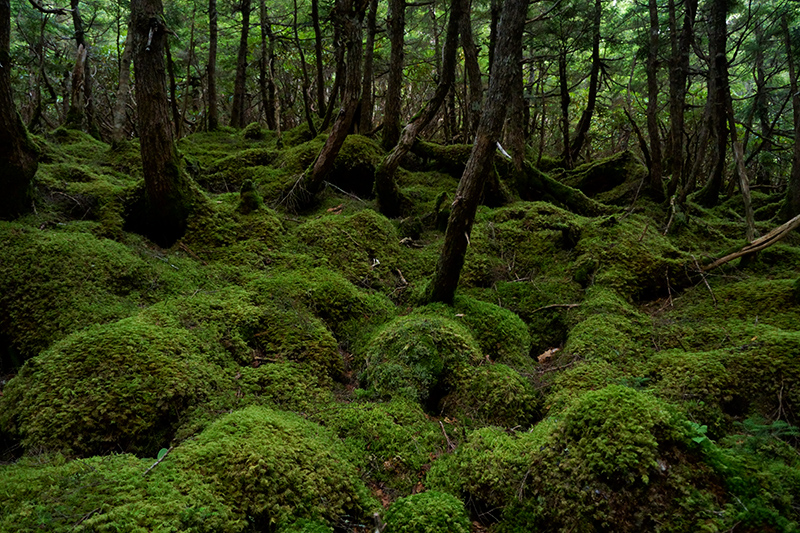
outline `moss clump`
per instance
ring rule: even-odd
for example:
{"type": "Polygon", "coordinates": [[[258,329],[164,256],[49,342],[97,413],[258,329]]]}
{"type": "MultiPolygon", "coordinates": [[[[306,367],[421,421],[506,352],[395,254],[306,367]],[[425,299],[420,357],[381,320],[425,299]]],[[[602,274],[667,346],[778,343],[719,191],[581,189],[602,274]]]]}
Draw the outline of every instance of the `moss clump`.
{"type": "Polygon", "coordinates": [[[278,158],[280,154],[276,149],[260,147],[247,149],[231,154],[227,154],[210,164],[206,170],[201,170],[196,178],[199,185],[211,192],[229,192],[240,188],[247,179],[256,179],[259,175],[260,167],[271,166],[278,158]]]}
{"type": "Polygon", "coordinates": [[[206,480],[216,495],[232,508],[250,517],[257,530],[301,518],[325,520],[329,524],[345,518],[359,520],[372,505],[354,467],[344,458],[341,446],[333,436],[318,425],[292,414],[253,406],[224,416],[207,428],[194,440],[185,442],[174,450],[172,457],[179,467],[199,474],[206,480]]]}
{"type": "Polygon", "coordinates": [[[440,407],[441,411],[460,418],[465,417],[481,424],[508,427],[528,427],[538,418],[541,407],[541,397],[529,380],[522,376],[515,370],[503,364],[494,364],[461,369],[452,390],[441,402],[440,407]]]}
{"type": "Polygon", "coordinates": [[[73,334],[54,345],[51,349],[28,361],[17,376],[8,383],[0,400],[0,424],[4,431],[19,435],[26,449],[42,448],[60,450],[73,454],[88,455],[120,450],[149,455],[168,443],[187,408],[208,396],[214,386],[219,368],[207,362],[202,349],[185,331],[151,325],[135,316],[109,324],[94,326],[73,334]]]}
{"type": "Polygon", "coordinates": [[[264,133],[261,127],[257,122],[254,122],[249,124],[243,129],[241,133],[244,138],[250,140],[262,140],[264,137],[264,133]]]}
{"type": "Polygon", "coordinates": [[[375,169],[381,160],[384,154],[378,144],[366,137],[359,135],[348,135],[335,160],[334,166],[328,178],[330,182],[340,188],[353,193],[361,197],[372,197],[375,169]]]}
{"type": "Polygon", "coordinates": [[[335,431],[354,452],[354,459],[361,468],[362,474],[375,482],[381,483],[388,494],[408,494],[420,480],[426,466],[431,460],[430,454],[446,448],[446,443],[440,427],[429,419],[418,404],[402,399],[383,403],[352,403],[341,406],[337,409],[320,412],[316,417],[325,425],[335,431]]]}
{"type": "Polygon", "coordinates": [[[8,336],[23,360],[34,355],[65,335],[91,324],[108,322],[136,313],[138,306],[150,300],[151,283],[159,278],[158,274],[144,261],[120,243],[79,232],[48,232],[29,228],[13,223],[0,222],[0,240],[3,244],[4,259],[0,264],[0,331],[8,336]]]}
{"type": "Polygon", "coordinates": [[[433,491],[427,491],[397,500],[389,509],[386,515],[386,533],[470,533],[470,521],[463,503],[452,495],[433,491]]]}
{"type": "Polygon", "coordinates": [[[544,403],[549,413],[556,414],[562,411],[583,394],[589,391],[601,389],[609,385],[621,383],[624,379],[624,373],[619,367],[604,360],[592,360],[574,366],[557,375],[547,393],[544,403]]]}
{"type": "Polygon", "coordinates": [[[128,454],[121,454],[70,461],[59,455],[50,456],[44,455],[23,459],[12,465],[0,466],[0,531],[48,531],[54,533],[132,531],[183,531],[237,533],[247,527],[243,515],[237,515],[214,494],[199,476],[176,470],[167,458],[146,476],[141,475],[154,463],[154,458],[140,459],[128,454]]]}
{"type": "Polygon", "coordinates": [[[619,204],[629,200],[635,192],[640,180],[647,176],[647,168],[629,151],[624,151],[603,159],[582,165],[567,173],[565,183],[578,189],[588,196],[597,198],[600,202],[619,204]],[[621,187],[625,184],[631,184],[634,189],[621,187]]]}
{"type": "Polygon", "coordinates": [[[359,286],[386,291],[393,289],[400,281],[396,270],[400,253],[399,239],[395,229],[389,220],[374,211],[367,209],[350,216],[328,215],[307,222],[297,229],[297,235],[301,242],[307,246],[310,253],[318,257],[327,259],[331,268],[341,273],[351,282],[359,286]]]}
{"type": "Polygon", "coordinates": [[[361,381],[374,396],[385,398],[403,397],[420,402],[432,410],[436,408],[438,402],[453,385],[457,375],[463,368],[479,363],[484,359],[479,348],[466,328],[453,320],[435,315],[414,314],[395,319],[382,328],[366,348],[366,366],[361,381]]]}

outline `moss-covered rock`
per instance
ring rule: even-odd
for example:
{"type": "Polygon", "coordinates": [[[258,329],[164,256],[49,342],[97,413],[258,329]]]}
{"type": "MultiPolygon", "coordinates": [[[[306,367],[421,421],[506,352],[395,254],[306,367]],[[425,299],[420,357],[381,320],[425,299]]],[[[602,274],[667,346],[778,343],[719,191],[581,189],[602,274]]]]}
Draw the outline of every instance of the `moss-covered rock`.
{"type": "Polygon", "coordinates": [[[233,509],[250,517],[255,527],[260,529],[302,518],[323,520],[329,524],[342,520],[362,520],[373,504],[353,465],[346,460],[341,446],[335,437],[320,426],[293,414],[256,406],[252,406],[224,416],[207,428],[194,440],[185,442],[176,448],[171,456],[180,468],[201,474],[215,494],[233,509]]]}
{"type": "Polygon", "coordinates": [[[384,326],[366,348],[366,367],[361,379],[363,385],[375,396],[384,398],[403,397],[420,402],[434,411],[439,401],[455,383],[456,376],[468,366],[481,363],[484,358],[476,342],[465,327],[448,318],[427,314],[414,314],[395,319],[384,326]]]}
{"type": "Polygon", "coordinates": [[[119,450],[149,455],[169,443],[186,409],[210,395],[221,369],[206,360],[202,346],[184,330],[154,326],[135,316],[109,324],[93,326],[69,336],[38,356],[28,361],[16,377],[9,382],[0,398],[0,425],[4,431],[19,436],[26,449],[46,448],[83,456],[119,450]]]}
{"type": "Polygon", "coordinates": [[[386,515],[386,533],[468,533],[470,529],[470,522],[463,503],[452,495],[433,491],[428,491],[400,499],[391,506],[386,515]]]}
{"type": "Polygon", "coordinates": [[[69,461],[58,455],[42,455],[23,459],[12,465],[0,466],[0,530],[20,532],[46,531],[54,533],[133,531],[184,531],[232,533],[243,531],[247,524],[246,517],[236,513],[214,494],[199,476],[178,470],[167,460],[143,476],[156,459],[139,459],[127,453],[69,461]]]}

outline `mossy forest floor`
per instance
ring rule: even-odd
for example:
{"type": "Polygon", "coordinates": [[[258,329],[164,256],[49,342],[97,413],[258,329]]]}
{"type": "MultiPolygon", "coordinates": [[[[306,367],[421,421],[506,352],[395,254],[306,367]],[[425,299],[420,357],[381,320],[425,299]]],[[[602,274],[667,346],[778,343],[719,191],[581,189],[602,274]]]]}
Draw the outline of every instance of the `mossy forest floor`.
{"type": "MultiPolygon", "coordinates": [[[[454,306],[422,303],[439,251],[465,148],[452,146],[428,161],[410,155],[397,177],[413,208],[405,219],[389,220],[376,211],[371,179],[383,152],[367,137],[349,136],[315,208],[299,213],[280,201],[287,188],[313,160],[324,141],[301,128],[277,135],[252,128],[195,135],[179,141],[186,168],[208,200],[192,215],[186,235],[167,250],[130,231],[130,209],[142,188],[137,144],[106,145],[76,131],[61,130],[37,139],[41,149],[34,213],[0,227],[0,531],[374,532],[551,532],[772,532],[800,530],[800,237],[793,235],[753,257],[701,274],[699,267],[744,244],[741,201],[735,196],[710,211],[693,205],[674,213],[637,192],[645,171],[628,153],[569,173],[551,169],[548,176],[591,195],[596,216],[583,216],[513,179],[500,159],[496,167],[511,203],[479,210],[454,306]]],[[[779,198],[753,192],[760,233],[774,227],[779,198]]]]}

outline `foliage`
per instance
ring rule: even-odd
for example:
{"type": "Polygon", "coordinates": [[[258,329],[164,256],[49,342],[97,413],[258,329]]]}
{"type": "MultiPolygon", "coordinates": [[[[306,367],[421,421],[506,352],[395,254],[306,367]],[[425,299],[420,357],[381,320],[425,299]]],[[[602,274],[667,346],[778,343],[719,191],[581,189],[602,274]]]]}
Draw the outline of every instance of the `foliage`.
{"type": "Polygon", "coordinates": [[[470,523],[462,502],[450,494],[433,491],[428,491],[399,499],[389,509],[386,516],[386,532],[407,533],[415,532],[432,533],[468,533],[470,529],[470,523]]]}

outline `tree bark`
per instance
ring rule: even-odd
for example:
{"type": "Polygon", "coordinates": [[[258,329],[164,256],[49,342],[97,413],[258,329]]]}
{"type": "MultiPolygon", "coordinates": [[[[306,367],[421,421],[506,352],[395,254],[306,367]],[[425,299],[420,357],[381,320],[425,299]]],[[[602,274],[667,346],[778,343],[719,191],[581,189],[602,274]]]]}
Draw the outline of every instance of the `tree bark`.
{"type": "Polygon", "coordinates": [[[219,128],[219,124],[217,87],[216,84],[216,73],[218,34],[217,11],[217,0],[209,0],[209,55],[207,69],[208,106],[207,121],[207,131],[213,131],[219,128]]]}
{"type": "Polygon", "coordinates": [[[324,64],[322,55],[323,51],[322,42],[322,34],[319,15],[319,0],[311,0],[312,14],[312,21],[315,37],[315,53],[316,71],[317,93],[317,113],[320,118],[324,117],[326,113],[325,93],[324,72],[324,64]]]}
{"type": "Polygon", "coordinates": [[[786,220],[800,213],[800,96],[797,77],[797,68],[794,60],[791,40],[787,17],[784,13],[781,20],[787,56],[790,81],[790,88],[792,95],[794,136],[793,149],[793,155],[791,173],[788,179],[785,200],[779,216],[786,220]]]}
{"type": "Polygon", "coordinates": [[[483,93],[483,88],[480,68],[478,60],[478,50],[475,44],[472,31],[470,0],[463,0],[461,26],[460,24],[461,43],[464,54],[464,61],[466,74],[469,81],[468,88],[466,131],[467,135],[464,142],[470,142],[477,129],[480,118],[480,112],[483,93]]]}
{"type": "Polygon", "coordinates": [[[266,4],[266,0],[260,0],[261,51],[261,58],[259,64],[260,70],[259,77],[261,97],[267,126],[270,130],[278,130],[276,107],[276,90],[274,81],[275,77],[275,60],[274,45],[275,37],[272,31],[270,20],[267,13],[266,4]]]}
{"type": "Polygon", "coordinates": [[[130,98],[130,72],[131,64],[133,32],[128,30],[123,52],[120,59],[120,65],[119,82],[113,112],[113,141],[120,142],[126,139],[125,125],[127,114],[127,105],[130,98]]]}
{"type": "Polygon", "coordinates": [[[360,110],[359,132],[365,134],[372,130],[374,108],[373,91],[374,63],[374,46],[376,30],[377,8],[378,0],[371,0],[367,17],[367,31],[366,48],[364,56],[364,69],[360,110]]]}
{"type": "Polygon", "coordinates": [[[445,240],[427,296],[429,300],[452,304],[463,264],[478,203],[487,177],[491,169],[497,142],[501,134],[507,108],[507,103],[515,73],[519,67],[517,59],[521,55],[522,35],[527,12],[528,0],[508,0],[504,3],[497,30],[497,39],[486,101],[471,155],[459,184],[451,209],[445,240]]]}
{"type": "Polygon", "coordinates": [[[331,132],[314,163],[300,178],[286,199],[292,207],[302,208],[310,205],[322,187],[324,179],[333,167],[336,158],[347,136],[359,102],[361,82],[362,36],[362,23],[369,0],[337,0],[332,15],[336,24],[340,25],[343,42],[346,52],[345,80],[342,97],[342,105],[331,132]]]}
{"type": "Polygon", "coordinates": [[[377,167],[375,174],[375,187],[379,209],[386,217],[395,217],[400,216],[406,207],[407,202],[400,191],[396,183],[395,174],[400,162],[412,147],[418,134],[428,125],[437,114],[453,84],[455,77],[455,68],[459,29],[461,22],[461,9],[464,4],[462,0],[451,0],[450,13],[445,40],[442,63],[439,80],[433,97],[429,100],[404,129],[397,144],[377,167]]]}
{"type": "Polygon", "coordinates": [[[230,123],[232,127],[240,129],[246,127],[246,77],[248,45],[248,40],[250,21],[250,14],[251,4],[250,0],[241,0],[242,26],[240,37],[240,41],[237,58],[237,63],[230,123]]]}
{"type": "Polygon", "coordinates": [[[76,46],[76,61],[73,71],[70,105],[66,120],[67,126],[77,129],[85,129],[92,134],[96,134],[95,127],[93,98],[92,93],[92,76],[87,74],[90,68],[89,63],[88,46],[85,39],[85,30],[79,6],[80,0],[71,0],[71,8],[76,46]]]}
{"type": "Polygon", "coordinates": [[[649,186],[650,192],[656,201],[662,201],[664,197],[662,178],[662,152],[658,121],[658,60],[659,38],[659,18],[657,0],[649,0],[649,39],[647,69],[647,90],[648,94],[647,111],[647,125],[649,141],[650,164],[649,171],[649,186]]]}
{"type": "Polygon", "coordinates": [[[390,54],[388,80],[384,106],[384,113],[382,139],[383,150],[390,150],[399,142],[401,130],[400,122],[401,108],[401,92],[403,77],[404,55],[405,7],[405,0],[389,0],[388,8],[387,29],[390,42],[390,54]]]}
{"type": "Polygon", "coordinates": [[[179,130],[180,128],[180,112],[177,99],[177,84],[175,72],[175,65],[171,54],[171,50],[168,37],[165,41],[166,62],[169,84],[169,101],[172,118],[172,126],[175,138],[180,138],[179,130]]]}
{"type": "Polygon", "coordinates": [[[564,151],[563,149],[564,164],[565,168],[571,169],[573,165],[572,154],[570,148],[570,135],[569,106],[571,99],[569,93],[569,89],[567,75],[567,52],[565,47],[559,50],[558,59],[558,68],[560,95],[561,117],[561,123],[564,151]]]}
{"type": "Polygon", "coordinates": [[[570,152],[569,161],[575,161],[578,159],[580,152],[584,145],[590,127],[593,114],[596,104],[601,63],[600,54],[600,44],[601,36],[600,32],[602,16],[602,0],[595,0],[595,6],[593,23],[592,60],[590,74],[589,89],[586,107],[583,112],[577,126],[576,131],[569,148],[570,152]]]}
{"type": "Polygon", "coordinates": [[[0,0],[0,191],[0,219],[8,219],[16,217],[30,209],[31,205],[30,185],[38,166],[38,153],[29,138],[23,122],[18,113],[14,104],[11,86],[10,40],[11,12],[9,0],[0,0]]]}
{"type": "Polygon", "coordinates": [[[161,0],[133,0],[131,4],[134,57],[134,67],[136,98],[139,122],[139,131],[148,133],[140,137],[140,142],[145,188],[144,214],[138,224],[144,234],[160,245],[169,246],[182,236],[185,231],[187,218],[192,208],[191,188],[187,176],[182,172],[170,125],[170,115],[165,84],[165,72],[164,51],[168,32],[163,21],[163,8],[161,0]]]}
{"type": "Polygon", "coordinates": [[[311,108],[309,90],[310,92],[310,83],[308,75],[306,59],[299,36],[298,27],[298,11],[297,0],[294,0],[294,31],[295,43],[298,49],[301,62],[302,84],[302,96],[306,120],[310,131],[313,136],[316,136],[317,132],[314,122],[311,108]]]}
{"type": "Polygon", "coordinates": [[[727,28],[726,19],[728,4],[728,0],[712,0],[709,30],[709,84],[708,97],[711,102],[710,115],[712,130],[715,135],[716,143],[714,156],[713,170],[706,184],[696,196],[696,201],[705,207],[715,207],[719,201],[719,194],[722,188],[725,172],[728,132],[727,127],[726,94],[729,90],[727,83],[727,58],[726,54],[727,36],[727,28]]]}

